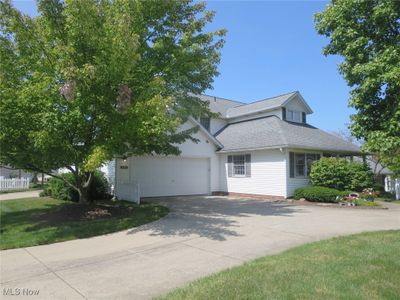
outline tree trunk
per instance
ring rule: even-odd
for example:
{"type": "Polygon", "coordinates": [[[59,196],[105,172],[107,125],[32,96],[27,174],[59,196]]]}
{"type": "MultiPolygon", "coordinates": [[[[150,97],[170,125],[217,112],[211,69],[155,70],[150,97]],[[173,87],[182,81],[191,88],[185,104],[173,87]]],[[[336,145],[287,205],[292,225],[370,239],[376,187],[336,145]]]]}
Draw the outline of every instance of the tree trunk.
{"type": "Polygon", "coordinates": [[[89,189],[92,183],[94,175],[93,172],[88,172],[83,175],[77,178],[78,188],[79,200],[79,204],[86,204],[93,199],[89,199],[89,189]]]}
{"type": "Polygon", "coordinates": [[[81,186],[78,190],[79,196],[79,204],[88,204],[89,200],[88,193],[88,187],[81,186]]]}

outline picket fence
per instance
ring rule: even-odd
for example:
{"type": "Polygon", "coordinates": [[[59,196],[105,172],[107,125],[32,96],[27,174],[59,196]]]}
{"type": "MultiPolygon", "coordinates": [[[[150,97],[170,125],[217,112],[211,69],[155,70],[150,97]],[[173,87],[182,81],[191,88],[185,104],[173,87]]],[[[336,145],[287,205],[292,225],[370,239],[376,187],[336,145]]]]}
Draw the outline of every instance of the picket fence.
{"type": "Polygon", "coordinates": [[[396,200],[400,200],[400,179],[398,178],[392,178],[389,176],[388,175],[385,179],[385,191],[395,194],[396,200]]]}
{"type": "Polygon", "coordinates": [[[7,178],[1,178],[0,176],[0,191],[12,190],[23,189],[28,189],[29,187],[29,182],[30,182],[29,178],[11,178],[13,179],[7,178]]]}

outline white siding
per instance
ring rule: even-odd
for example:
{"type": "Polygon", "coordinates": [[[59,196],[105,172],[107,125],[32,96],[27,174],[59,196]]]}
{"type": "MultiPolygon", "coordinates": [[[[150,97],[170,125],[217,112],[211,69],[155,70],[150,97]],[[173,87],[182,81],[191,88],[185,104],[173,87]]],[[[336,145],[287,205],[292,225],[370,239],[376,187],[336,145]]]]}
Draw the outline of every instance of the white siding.
{"type": "Polygon", "coordinates": [[[306,111],[306,107],[305,109],[304,105],[301,100],[299,100],[296,96],[295,98],[285,105],[286,109],[288,110],[292,110],[304,112],[306,111]]]}
{"type": "Polygon", "coordinates": [[[244,152],[251,154],[251,177],[228,177],[227,172],[227,158],[228,154],[220,154],[220,177],[221,191],[229,192],[253,194],[279,196],[286,197],[286,155],[278,150],[264,150],[262,151],[254,151],[244,152]]]}
{"type": "Polygon", "coordinates": [[[264,117],[273,115],[278,117],[278,118],[282,119],[282,110],[283,109],[280,108],[276,109],[268,111],[256,113],[254,113],[250,115],[242,116],[234,118],[229,119],[229,121],[227,122],[232,123],[247,120],[264,117]]]}
{"type": "Polygon", "coordinates": [[[226,126],[227,122],[226,120],[220,119],[211,119],[210,124],[210,133],[214,135],[217,132],[221,129],[226,126]]]}
{"type": "Polygon", "coordinates": [[[307,178],[289,178],[289,176],[288,175],[287,193],[287,197],[292,197],[295,190],[298,188],[309,186],[309,179],[307,178]]]}

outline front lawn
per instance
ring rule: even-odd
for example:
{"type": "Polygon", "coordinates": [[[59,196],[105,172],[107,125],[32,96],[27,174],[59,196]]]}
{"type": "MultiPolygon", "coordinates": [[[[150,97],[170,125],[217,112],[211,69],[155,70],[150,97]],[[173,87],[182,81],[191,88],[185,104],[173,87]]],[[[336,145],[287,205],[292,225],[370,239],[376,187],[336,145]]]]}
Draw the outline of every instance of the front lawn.
{"type": "Polygon", "coordinates": [[[400,299],[400,231],[383,231],[336,238],[304,245],[284,252],[278,255],[264,257],[245,264],[204,278],[194,282],[185,287],[174,291],[161,298],[164,299],[400,299]]]}
{"type": "Polygon", "coordinates": [[[130,228],[154,221],[166,215],[169,210],[165,207],[157,204],[145,203],[138,205],[128,202],[121,201],[115,202],[109,201],[99,203],[95,205],[81,206],[77,204],[70,202],[58,200],[47,197],[45,198],[32,198],[14,200],[0,201],[0,215],[1,219],[0,238],[0,249],[7,249],[45,244],[100,235],[130,228]]]}

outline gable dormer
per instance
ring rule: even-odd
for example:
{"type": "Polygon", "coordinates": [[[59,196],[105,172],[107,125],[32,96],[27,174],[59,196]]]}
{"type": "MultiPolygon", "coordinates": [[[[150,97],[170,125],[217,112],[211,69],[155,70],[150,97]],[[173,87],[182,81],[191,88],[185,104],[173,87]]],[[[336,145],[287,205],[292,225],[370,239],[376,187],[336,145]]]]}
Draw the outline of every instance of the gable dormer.
{"type": "Polygon", "coordinates": [[[312,113],[311,109],[298,91],[293,92],[273,97],[254,102],[233,107],[227,110],[226,117],[229,123],[254,119],[269,116],[276,116],[281,119],[293,122],[306,123],[306,115],[312,113]]]}
{"type": "Polygon", "coordinates": [[[313,113],[313,112],[309,106],[299,92],[296,92],[295,94],[282,104],[282,120],[298,123],[307,123],[307,115],[313,113]]]}

